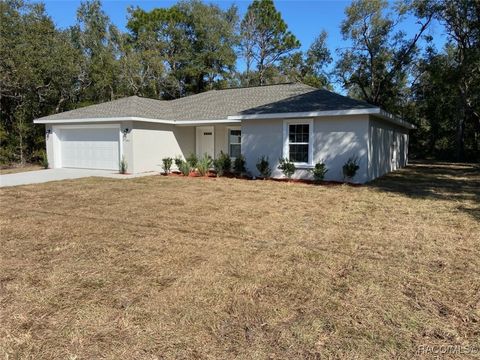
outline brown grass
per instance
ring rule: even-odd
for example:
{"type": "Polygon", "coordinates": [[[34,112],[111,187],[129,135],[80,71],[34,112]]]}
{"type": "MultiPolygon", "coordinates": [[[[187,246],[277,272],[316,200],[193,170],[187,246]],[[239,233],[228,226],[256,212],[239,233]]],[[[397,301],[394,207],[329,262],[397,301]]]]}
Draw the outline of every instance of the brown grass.
{"type": "MultiPolygon", "coordinates": [[[[420,345],[456,345],[480,347],[480,178],[478,168],[467,166],[417,164],[364,187],[336,186],[328,187],[259,181],[154,176],[121,181],[94,178],[0,189],[0,355],[13,358],[130,359],[179,359],[376,358],[414,358],[420,345]]],[[[480,353],[461,355],[473,358],[480,353]]]]}
{"type": "Polygon", "coordinates": [[[17,173],[32,171],[40,170],[44,168],[37,164],[27,164],[25,165],[21,165],[5,167],[0,167],[0,175],[10,174],[17,173]]]}

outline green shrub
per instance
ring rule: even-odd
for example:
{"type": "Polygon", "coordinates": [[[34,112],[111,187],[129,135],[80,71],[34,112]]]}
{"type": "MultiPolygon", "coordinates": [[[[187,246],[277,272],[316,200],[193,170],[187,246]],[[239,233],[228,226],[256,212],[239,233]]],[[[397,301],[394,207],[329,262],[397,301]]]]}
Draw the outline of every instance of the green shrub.
{"type": "Polygon", "coordinates": [[[181,165],[177,165],[179,170],[184,176],[188,176],[190,173],[191,169],[190,165],[187,161],[183,161],[179,164],[181,165]]]}
{"type": "Polygon", "coordinates": [[[171,170],[172,162],[173,164],[173,159],[169,157],[162,159],[162,164],[163,162],[162,168],[165,174],[169,174],[171,170]]]}
{"type": "Polygon", "coordinates": [[[358,164],[358,159],[355,155],[354,157],[350,157],[347,161],[343,166],[343,174],[344,178],[351,179],[353,179],[357,172],[360,167],[358,164]]]}
{"type": "Polygon", "coordinates": [[[264,156],[258,159],[258,161],[256,167],[260,174],[263,178],[267,178],[271,176],[271,173],[272,171],[269,165],[268,157],[264,156]]]}
{"type": "Polygon", "coordinates": [[[195,153],[190,153],[186,160],[189,164],[192,169],[195,169],[197,166],[198,162],[198,158],[195,153]]]}
{"type": "Polygon", "coordinates": [[[326,173],[328,172],[328,170],[325,163],[321,162],[317,163],[316,163],[314,168],[309,170],[312,174],[316,183],[322,182],[324,178],[326,173]]]}
{"type": "Polygon", "coordinates": [[[211,157],[207,154],[205,153],[203,157],[197,161],[197,169],[198,173],[202,176],[205,176],[208,172],[209,170],[212,166],[213,161],[211,157]]]}
{"type": "Polygon", "coordinates": [[[49,164],[47,155],[45,151],[46,150],[41,150],[39,160],[40,165],[45,169],[47,169],[49,168],[49,164]]]}
{"type": "Polygon", "coordinates": [[[240,175],[245,172],[246,172],[246,169],[245,164],[246,166],[246,161],[243,155],[240,154],[239,156],[235,158],[233,167],[235,174],[240,175]]]}
{"type": "Polygon", "coordinates": [[[119,173],[122,174],[126,174],[127,172],[128,165],[126,160],[124,156],[122,156],[122,158],[119,164],[119,173]]]}
{"type": "Polygon", "coordinates": [[[226,173],[230,172],[231,168],[231,160],[229,155],[224,153],[221,151],[217,159],[214,160],[213,163],[215,170],[216,170],[217,176],[222,176],[226,173]]]}
{"type": "Polygon", "coordinates": [[[295,172],[296,170],[296,168],[293,162],[286,158],[283,158],[279,159],[279,164],[278,168],[282,171],[285,176],[290,179],[295,172]]]}
{"type": "Polygon", "coordinates": [[[180,167],[183,162],[184,162],[181,156],[177,156],[176,158],[175,156],[174,162],[178,170],[180,170],[180,167]]]}

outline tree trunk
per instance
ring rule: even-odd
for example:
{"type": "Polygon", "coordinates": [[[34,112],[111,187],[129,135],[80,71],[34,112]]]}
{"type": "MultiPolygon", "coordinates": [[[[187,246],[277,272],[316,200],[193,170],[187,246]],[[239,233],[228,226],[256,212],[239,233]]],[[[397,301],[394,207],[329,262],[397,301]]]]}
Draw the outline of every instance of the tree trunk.
{"type": "Polygon", "coordinates": [[[465,118],[466,114],[465,103],[465,92],[461,89],[460,89],[458,101],[457,121],[456,138],[456,161],[464,161],[464,153],[465,131],[465,118]]]}

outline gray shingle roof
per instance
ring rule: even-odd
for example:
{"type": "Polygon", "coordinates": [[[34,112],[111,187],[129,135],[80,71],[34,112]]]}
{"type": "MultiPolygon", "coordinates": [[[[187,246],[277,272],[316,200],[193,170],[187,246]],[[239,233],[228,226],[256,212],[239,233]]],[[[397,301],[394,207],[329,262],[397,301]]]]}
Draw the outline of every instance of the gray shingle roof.
{"type": "Polygon", "coordinates": [[[234,115],[259,114],[290,112],[306,112],[332,110],[365,109],[375,107],[367,103],[356,100],[325,90],[314,88],[304,84],[296,83],[275,85],[214,90],[169,101],[150,99],[133,96],[69,111],[44,117],[37,120],[69,120],[93,118],[140,117],[153,119],[168,120],[222,120],[234,115]]]}

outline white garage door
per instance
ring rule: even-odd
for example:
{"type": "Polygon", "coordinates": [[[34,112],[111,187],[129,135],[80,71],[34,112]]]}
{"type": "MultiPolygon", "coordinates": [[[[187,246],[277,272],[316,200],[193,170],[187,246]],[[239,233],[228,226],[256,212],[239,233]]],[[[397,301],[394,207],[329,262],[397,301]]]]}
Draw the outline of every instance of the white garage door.
{"type": "Polygon", "coordinates": [[[61,129],[60,133],[61,153],[61,161],[62,167],[118,170],[119,166],[119,128],[73,128],[71,129],[61,129]]]}

